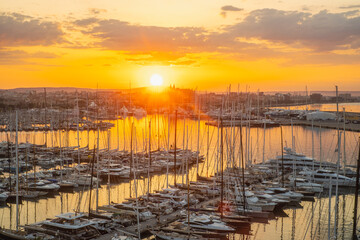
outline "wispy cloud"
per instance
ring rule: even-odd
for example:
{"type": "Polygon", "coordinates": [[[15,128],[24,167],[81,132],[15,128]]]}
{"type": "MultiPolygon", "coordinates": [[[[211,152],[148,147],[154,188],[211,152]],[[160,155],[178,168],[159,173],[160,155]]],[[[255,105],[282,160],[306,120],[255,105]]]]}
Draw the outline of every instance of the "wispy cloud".
{"type": "Polygon", "coordinates": [[[349,6],[344,6],[338,7],[341,9],[347,9],[360,8],[360,5],[347,5],[349,6]]]}
{"type": "Polygon", "coordinates": [[[28,60],[33,59],[51,59],[59,57],[58,55],[53,53],[47,52],[39,51],[32,53],[31,53],[21,50],[0,49],[0,65],[10,65],[31,64],[29,63],[34,64],[28,60]]]}
{"type": "Polygon", "coordinates": [[[227,15],[227,12],[233,12],[244,11],[242,10],[244,9],[240,8],[230,5],[226,5],[222,7],[221,6],[221,10],[220,15],[224,17],[224,19],[227,15]]]}

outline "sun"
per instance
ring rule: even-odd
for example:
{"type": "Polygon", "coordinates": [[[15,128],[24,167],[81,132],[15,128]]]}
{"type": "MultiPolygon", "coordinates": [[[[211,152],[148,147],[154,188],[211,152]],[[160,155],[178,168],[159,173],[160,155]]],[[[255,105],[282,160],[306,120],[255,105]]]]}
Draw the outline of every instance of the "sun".
{"type": "Polygon", "coordinates": [[[150,79],[150,82],[152,86],[161,86],[163,83],[163,79],[161,75],[157,74],[153,74],[150,79]]]}

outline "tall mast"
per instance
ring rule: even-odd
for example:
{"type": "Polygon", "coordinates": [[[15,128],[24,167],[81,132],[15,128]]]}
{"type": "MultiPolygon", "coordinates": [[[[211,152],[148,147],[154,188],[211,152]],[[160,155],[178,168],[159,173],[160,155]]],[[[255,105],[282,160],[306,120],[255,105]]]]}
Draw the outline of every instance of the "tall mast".
{"type": "Polygon", "coordinates": [[[343,108],[343,133],[344,131],[343,137],[344,135],[343,140],[343,167],[344,175],[345,175],[346,159],[346,117],[345,108],[343,108]]]}
{"type": "Polygon", "coordinates": [[[282,156],[281,160],[282,162],[281,166],[282,176],[282,187],[284,187],[284,164],[283,159],[284,161],[283,154],[284,150],[283,145],[283,135],[282,126],[280,126],[281,134],[281,152],[282,156]]]}
{"type": "Polygon", "coordinates": [[[206,163],[206,175],[208,178],[209,162],[209,143],[210,145],[209,140],[210,140],[209,137],[209,130],[210,126],[209,124],[209,120],[208,118],[207,125],[207,145],[206,160],[207,158],[206,163]]]}
{"type": "MultiPolygon", "coordinates": [[[[133,165],[132,167],[133,157],[133,128],[134,122],[132,122],[130,132],[130,168],[129,177],[131,178],[132,169],[133,165]]],[[[131,186],[131,181],[129,182],[130,192],[130,199],[132,195],[131,186]]]]}
{"type": "Polygon", "coordinates": [[[197,151],[196,168],[196,176],[200,175],[199,174],[199,157],[200,153],[199,155],[200,148],[199,143],[200,145],[200,100],[198,95],[198,126],[197,147],[197,151]]]}
{"type": "Polygon", "coordinates": [[[150,189],[150,176],[151,160],[151,118],[149,121],[149,155],[148,170],[148,183],[147,198],[149,201],[150,189]]]}
{"type": "Polygon", "coordinates": [[[59,137],[59,151],[60,157],[61,163],[60,161],[61,166],[59,167],[61,168],[60,175],[60,179],[62,183],[63,177],[63,165],[62,150],[61,135],[61,130],[58,131],[59,137]]]}
{"type": "MultiPolygon", "coordinates": [[[[8,163],[9,169],[9,190],[11,193],[12,189],[12,182],[10,173],[11,171],[11,162],[12,154],[10,154],[10,141],[8,133],[7,135],[6,133],[8,145],[7,150],[8,163]]],[[[35,164],[34,167],[36,167],[35,164]]],[[[11,139],[11,136],[10,137],[11,139]]]]}
{"type": "Polygon", "coordinates": [[[174,184],[175,188],[177,186],[176,181],[176,176],[177,174],[176,175],[177,170],[176,159],[176,154],[177,144],[176,146],[177,140],[176,136],[177,130],[177,110],[176,108],[175,115],[175,130],[174,145],[174,184]]]}
{"type": "Polygon", "coordinates": [[[320,169],[322,166],[322,131],[321,126],[320,124],[319,139],[319,145],[320,151],[319,149],[320,161],[320,169]]]}
{"type": "Polygon", "coordinates": [[[266,134],[265,136],[266,132],[266,120],[265,118],[264,125],[263,140],[263,157],[262,162],[264,165],[265,161],[265,140],[266,134]]]}
{"type": "Polygon", "coordinates": [[[111,160],[110,147],[111,149],[110,144],[111,134],[110,130],[107,131],[108,135],[108,152],[110,157],[107,162],[108,164],[107,163],[108,169],[108,181],[107,185],[108,191],[108,203],[110,206],[110,198],[111,200],[110,195],[110,162],[111,160]]]}
{"type": "MultiPolygon", "coordinates": [[[[136,209],[137,217],[138,235],[138,239],[141,239],[140,222],[139,211],[138,204],[137,189],[137,185],[136,170],[133,171],[134,183],[135,196],[136,202],[136,209]]],[[[135,167],[135,161],[133,157],[132,159],[133,163],[132,162],[134,169],[135,167]]],[[[137,144],[135,144],[135,152],[137,152],[137,144]]],[[[136,137],[136,127],[134,130],[136,137]]],[[[136,139],[135,140],[136,142],[136,139]]]]}
{"type": "Polygon", "coordinates": [[[90,164],[91,164],[91,178],[90,182],[89,201],[88,212],[90,217],[91,209],[91,198],[92,194],[93,180],[94,166],[95,154],[96,146],[94,146],[93,152],[93,156],[92,160],[90,164]]]}
{"type": "Polygon", "coordinates": [[[338,143],[337,147],[338,155],[336,173],[336,186],[335,190],[336,194],[335,208],[335,212],[334,231],[334,235],[336,239],[337,237],[337,229],[338,217],[337,219],[338,211],[338,204],[339,200],[338,193],[338,181],[339,175],[340,157],[341,156],[340,153],[341,139],[340,128],[339,115],[338,96],[338,86],[336,86],[336,97],[337,115],[337,129],[338,143]]]}
{"type": "Polygon", "coordinates": [[[168,177],[169,171],[169,159],[170,143],[170,116],[168,113],[168,132],[167,147],[167,163],[166,167],[167,165],[166,180],[166,188],[168,188],[168,183],[169,185],[168,179],[169,181],[168,177]]]}
{"type": "Polygon", "coordinates": [[[97,171],[96,178],[97,178],[96,185],[96,212],[98,212],[99,198],[99,169],[100,171],[99,164],[99,127],[98,125],[97,134],[97,166],[96,166],[97,168],[96,173],[97,171]]]}
{"type": "Polygon", "coordinates": [[[241,160],[242,178],[243,196],[243,212],[245,213],[246,204],[245,187],[245,182],[244,171],[245,167],[244,150],[243,145],[242,128],[242,124],[240,124],[240,144],[241,156],[241,160]]]}
{"type": "MultiPolygon", "coordinates": [[[[186,155],[185,159],[186,159],[186,178],[187,188],[187,214],[188,220],[188,231],[190,228],[190,189],[189,172],[189,168],[188,157],[188,153],[184,154],[186,155]]],[[[188,125],[187,127],[187,150],[188,148],[188,125]]]]}
{"type": "Polygon", "coordinates": [[[119,145],[120,144],[119,139],[119,118],[118,107],[118,103],[116,100],[116,113],[117,129],[117,148],[118,152],[120,150],[119,145]]]}
{"type": "Polygon", "coordinates": [[[77,150],[78,156],[78,163],[80,166],[80,146],[79,131],[79,112],[80,114],[79,110],[78,99],[78,95],[76,91],[76,107],[77,119],[76,117],[77,123],[77,140],[78,152],[77,150]]]}
{"type": "Polygon", "coordinates": [[[221,130],[220,128],[221,133],[220,140],[220,158],[221,170],[220,168],[221,174],[221,199],[220,206],[221,214],[221,218],[223,218],[223,201],[224,195],[223,191],[224,186],[223,179],[223,121],[221,116],[220,120],[220,124],[221,130]]]}
{"type": "MultiPolygon", "coordinates": [[[[293,122],[291,117],[291,140],[292,146],[292,150],[295,154],[295,145],[294,141],[293,126],[293,122]]],[[[294,185],[295,183],[294,187],[296,188],[296,161],[293,161],[293,173],[294,185]]]]}
{"type": "Polygon", "coordinates": [[[18,230],[19,226],[19,171],[18,167],[19,168],[18,143],[18,112],[16,109],[16,230],[18,230]]]}
{"type": "Polygon", "coordinates": [[[46,92],[46,88],[44,88],[44,107],[45,115],[44,120],[45,136],[45,145],[47,148],[47,101],[46,92]]]}
{"type": "Polygon", "coordinates": [[[357,240],[358,238],[356,233],[357,221],[357,214],[358,200],[359,184],[359,180],[360,162],[360,136],[358,141],[359,147],[358,159],[357,163],[356,180],[356,184],[354,200],[354,210],[353,223],[353,227],[352,238],[353,240],[357,240]]]}
{"type": "Polygon", "coordinates": [[[313,118],[312,121],[311,125],[312,133],[312,160],[313,158],[312,165],[312,171],[316,170],[315,169],[315,164],[314,157],[315,159],[314,144],[314,131],[313,118]]]}

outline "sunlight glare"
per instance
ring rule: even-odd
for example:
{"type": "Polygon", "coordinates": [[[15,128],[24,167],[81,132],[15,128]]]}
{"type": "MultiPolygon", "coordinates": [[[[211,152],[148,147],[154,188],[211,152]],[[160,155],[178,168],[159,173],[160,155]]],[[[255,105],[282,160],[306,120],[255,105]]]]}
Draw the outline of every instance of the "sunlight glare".
{"type": "Polygon", "coordinates": [[[161,86],[163,83],[163,79],[161,75],[157,74],[153,74],[150,79],[150,82],[152,86],[161,86]]]}

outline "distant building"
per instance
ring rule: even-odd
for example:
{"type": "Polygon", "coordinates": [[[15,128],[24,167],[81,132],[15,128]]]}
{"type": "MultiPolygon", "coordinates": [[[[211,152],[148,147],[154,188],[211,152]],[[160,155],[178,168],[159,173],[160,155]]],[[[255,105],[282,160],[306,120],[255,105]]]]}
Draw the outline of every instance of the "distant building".
{"type": "Polygon", "coordinates": [[[342,93],[340,94],[339,95],[339,100],[342,101],[346,101],[351,99],[351,93],[342,93]]]}
{"type": "Polygon", "coordinates": [[[311,102],[321,102],[322,98],[322,94],[318,93],[312,93],[310,96],[311,102]]]}

